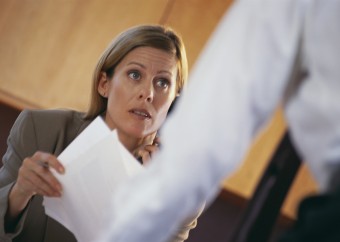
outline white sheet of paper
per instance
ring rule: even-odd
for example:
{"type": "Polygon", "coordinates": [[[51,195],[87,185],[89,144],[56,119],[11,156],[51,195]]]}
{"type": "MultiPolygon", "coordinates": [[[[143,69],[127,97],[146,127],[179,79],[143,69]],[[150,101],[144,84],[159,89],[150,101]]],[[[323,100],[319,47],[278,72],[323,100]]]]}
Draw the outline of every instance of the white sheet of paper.
{"type": "Polygon", "coordinates": [[[106,211],[110,206],[111,197],[116,187],[121,183],[143,170],[143,168],[138,162],[125,148],[119,141],[116,131],[110,131],[101,118],[97,118],[72,142],[58,158],[64,164],[66,172],[62,175],[53,172],[63,187],[63,195],[59,198],[52,198],[44,197],[43,206],[44,204],[46,214],[53,218],[70,230],[80,242],[85,241],[91,241],[97,234],[104,225],[106,211]]]}

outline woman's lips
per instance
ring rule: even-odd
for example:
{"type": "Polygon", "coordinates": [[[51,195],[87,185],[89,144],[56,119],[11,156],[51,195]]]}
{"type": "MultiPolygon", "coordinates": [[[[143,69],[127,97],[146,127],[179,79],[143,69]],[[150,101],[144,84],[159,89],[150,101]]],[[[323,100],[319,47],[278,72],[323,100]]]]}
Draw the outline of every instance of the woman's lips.
{"type": "Polygon", "coordinates": [[[149,112],[144,109],[133,109],[129,111],[129,112],[138,116],[145,119],[151,119],[151,116],[149,112]]]}

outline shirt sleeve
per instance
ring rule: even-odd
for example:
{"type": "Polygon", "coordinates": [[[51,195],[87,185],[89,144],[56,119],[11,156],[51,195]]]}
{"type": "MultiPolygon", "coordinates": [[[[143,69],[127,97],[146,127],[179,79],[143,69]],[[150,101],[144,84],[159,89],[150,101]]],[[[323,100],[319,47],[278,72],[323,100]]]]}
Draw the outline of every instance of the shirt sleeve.
{"type": "Polygon", "coordinates": [[[303,13],[303,3],[307,1],[289,0],[245,0],[237,1],[221,21],[198,60],[189,78],[189,84],[172,115],[168,119],[162,134],[163,148],[143,173],[122,186],[114,196],[110,222],[99,241],[132,242],[143,241],[154,242],[165,241],[187,217],[195,213],[204,201],[209,204],[219,190],[221,181],[237,168],[243,158],[253,137],[273,113],[283,96],[288,81],[291,77],[299,45],[303,13]]]}
{"type": "Polygon", "coordinates": [[[303,33],[304,46],[303,47],[303,63],[305,71],[305,77],[303,81],[295,91],[284,109],[288,125],[291,131],[293,142],[320,185],[322,191],[328,189],[329,180],[333,173],[339,167],[340,157],[340,94],[340,50],[339,46],[340,40],[340,1],[333,0],[329,1],[315,1],[309,7],[307,11],[303,33]]]}

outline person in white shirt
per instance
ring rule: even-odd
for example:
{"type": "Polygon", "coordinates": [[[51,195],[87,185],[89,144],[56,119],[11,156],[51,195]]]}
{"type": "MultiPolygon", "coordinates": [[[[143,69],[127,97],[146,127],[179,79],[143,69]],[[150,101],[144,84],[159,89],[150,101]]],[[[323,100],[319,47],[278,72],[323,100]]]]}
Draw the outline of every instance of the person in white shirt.
{"type": "Polygon", "coordinates": [[[282,105],[294,145],[311,170],[318,182],[322,191],[326,190],[333,171],[340,165],[340,0],[238,0],[221,21],[205,48],[191,73],[188,86],[176,108],[163,129],[163,148],[144,173],[122,186],[114,198],[110,224],[105,230],[107,232],[97,241],[132,242],[163,242],[184,220],[198,209],[203,201],[211,202],[219,191],[221,181],[227,177],[238,167],[254,137],[269,119],[278,105],[282,105]]]}

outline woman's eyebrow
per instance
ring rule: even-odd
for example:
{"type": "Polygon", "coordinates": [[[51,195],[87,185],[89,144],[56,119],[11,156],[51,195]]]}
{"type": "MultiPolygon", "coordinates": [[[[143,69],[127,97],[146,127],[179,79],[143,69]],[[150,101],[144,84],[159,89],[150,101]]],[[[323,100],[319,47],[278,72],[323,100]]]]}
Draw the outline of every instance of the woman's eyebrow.
{"type": "Polygon", "coordinates": [[[143,68],[144,69],[146,69],[146,66],[140,63],[132,61],[133,62],[129,62],[128,65],[137,65],[143,68]]]}
{"type": "MultiPolygon", "coordinates": [[[[144,69],[146,69],[146,66],[138,62],[136,62],[132,61],[127,64],[129,65],[137,65],[144,69]]],[[[160,74],[161,73],[165,73],[170,75],[171,77],[172,75],[172,73],[170,71],[166,70],[159,70],[161,71],[156,72],[160,74]]]]}
{"type": "Polygon", "coordinates": [[[158,72],[159,74],[164,73],[169,75],[172,76],[172,73],[170,71],[164,70],[162,70],[158,72]]]}

